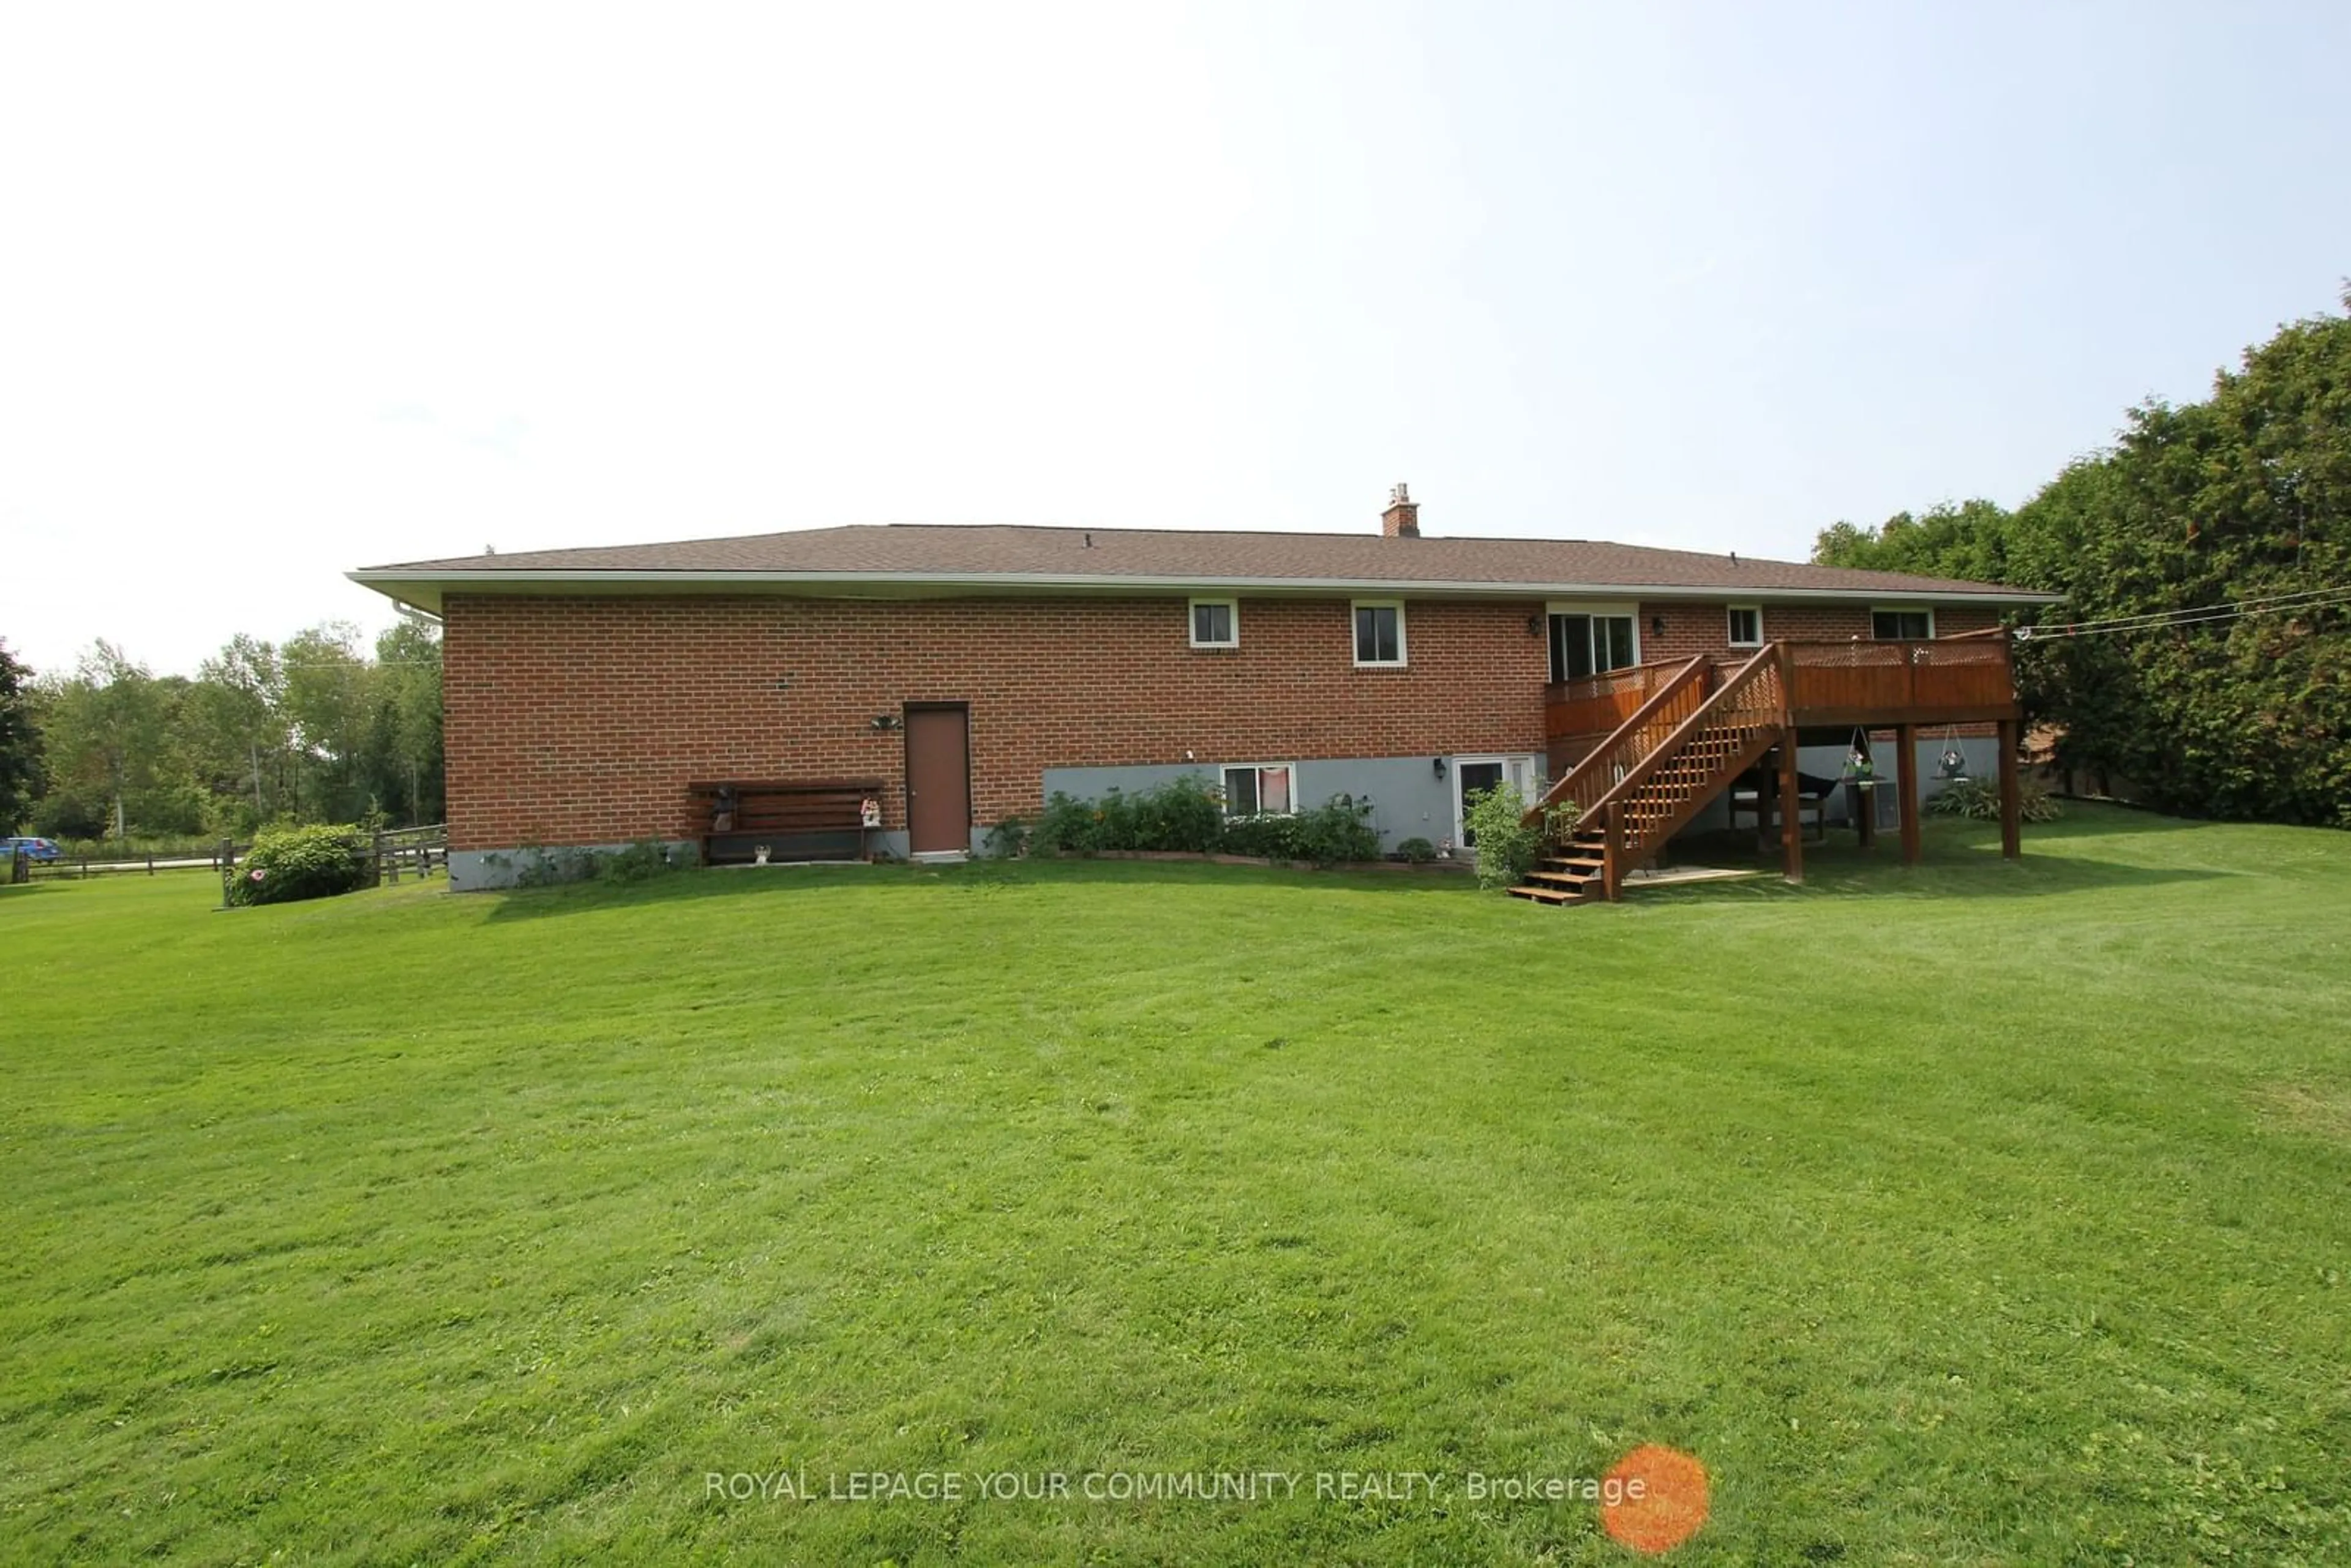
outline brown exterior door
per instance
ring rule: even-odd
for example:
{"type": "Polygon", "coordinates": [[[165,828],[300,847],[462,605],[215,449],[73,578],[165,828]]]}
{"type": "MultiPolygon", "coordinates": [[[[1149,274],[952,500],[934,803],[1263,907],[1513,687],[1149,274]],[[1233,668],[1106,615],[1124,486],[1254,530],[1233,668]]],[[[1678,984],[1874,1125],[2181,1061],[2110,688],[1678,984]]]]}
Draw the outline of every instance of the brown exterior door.
{"type": "Polygon", "coordinates": [[[908,707],[905,714],[906,767],[910,851],[916,853],[970,850],[970,810],[967,709],[956,706],[908,707]]]}

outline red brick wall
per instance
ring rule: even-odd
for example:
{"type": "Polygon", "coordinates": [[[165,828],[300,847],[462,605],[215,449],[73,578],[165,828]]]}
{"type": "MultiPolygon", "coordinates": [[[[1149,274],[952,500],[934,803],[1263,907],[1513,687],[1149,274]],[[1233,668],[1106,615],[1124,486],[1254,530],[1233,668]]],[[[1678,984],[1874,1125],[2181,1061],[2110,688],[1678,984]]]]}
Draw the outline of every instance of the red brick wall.
{"type": "Polygon", "coordinates": [[[1524,629],[1541,604],[1411,601],[1405,614],[1406,669],[1355,669],[1346,601],[1243,600],[1238,651],[1191,650],[1185,599],[862,601],[753,597],[618,598],[452,595],[445,607],[446,732],[450,842],[460,851],[612,841],[699,832],[684,789],[692,779],[883,778],[885,825],[904,828],[904,737],[870,722],[911,702],[968,702],[975,817],[981,825],[1038,808],[1045,768],[1182,762],[1188,748],[1203,762],[1260,755],[1305,759],[1468,752],[1541,752],[1547,643],[1524,629]]]}

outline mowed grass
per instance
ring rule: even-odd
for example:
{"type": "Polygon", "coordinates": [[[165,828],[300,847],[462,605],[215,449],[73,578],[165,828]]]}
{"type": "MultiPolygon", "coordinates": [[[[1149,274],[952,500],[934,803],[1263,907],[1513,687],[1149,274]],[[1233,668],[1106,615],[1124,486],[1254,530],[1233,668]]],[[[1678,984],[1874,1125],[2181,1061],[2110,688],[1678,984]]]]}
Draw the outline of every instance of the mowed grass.
{"type": "Polygon", "coordinates": [[[0,1261],[0,1552],[52,1562],[1600,1563],[1629,1561],[1590,1503],[1471,1496],[1467,1477],[1595,1478],[1641,1443],[1685,1448],[1710,1471],[1712,1517],[1673,1563],[2342,1563],[2351,1552],[2351,834],[2201,825],[2079,806],[2010,866],[1980,829],[1938,823],[1920,869],[1827,850],[1808,885],[1727,884],[1555,913],[1437,881],[1117,862],[712,873],[649,884],[451,897],[435,886],[222,915],[203,874],[0,890],[9,991],[0,1020],[7,1249],[0,1261]],[[1296,1496],[1088,1500],[1087,1476],[1286,1472],[1296,1496]],[[965,1477],[960,1499],[833,1501],[852,1472],[965,1477]],[[1438,1472],[1410,1496],[1318,1497],[1317,1474],[1438,1472]],[[974,1495],[988,1474],[1068,1478],[1072,1496],[1019,1501],[974,1495]],[[714,1494],[711,1474],[768,1476],[769,1497],[714,1494]]]}

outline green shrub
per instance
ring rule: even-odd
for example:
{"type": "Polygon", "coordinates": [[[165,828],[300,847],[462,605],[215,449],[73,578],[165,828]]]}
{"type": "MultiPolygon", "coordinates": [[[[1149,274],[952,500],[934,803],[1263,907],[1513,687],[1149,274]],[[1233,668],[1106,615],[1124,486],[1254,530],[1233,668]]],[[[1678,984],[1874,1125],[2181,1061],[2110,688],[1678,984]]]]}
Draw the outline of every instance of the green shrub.
{"type": "Polygon", "coordinates": [[[1296,816],[1260,814],[1229,819],[1224,824],[1220,842],[1222,852],[1280,861],[1295,861],[1307,859],[1301,821],[1296,816]]]}
{"type": "Polygon", "coordinates": [[[1041,852],[1090,852],[1100,847],[1100,819],[1092,802],[1079,800],[1058,789],[1050,796],[1031,837],[1032,847],[1041,852]]]}
{"type": "Polygon", "coordinates": [[[263,830],[231,884],[230,902],[249,905],[284,903],[340,894],[367,884],[372,877],[371,844],[367,835],[355,827],[322,825],[308,827],[277,827],[263,830]]]}
{"type": "Polygon", "coordinates": [[[1019,857],[1028,846],[1030,830],[1019,817],[1006,817],[990,829],[983,839],[983,852],[991,858],[1008,859],[1019,857]]]}
{"type": "Polygon", "coordinates": [[[1425,864],[1433,862],[1437,855],[1436,846],[1426,838],[1416,836],[1401,841],[1396,847],[1396,852],[1405,861],[1414,864],[1425,864]]]}
{"type": "Polygon", "coordinates": [[[1342,794],[1332,796],[1324,805],[1299,814],[1301,850],[1304,858],[1319,865],[1374,861],[1381,855],[1378,833],[1368,825],[1370,804],[1358,804],[1352,796],[1342,794]]]}
{"type": "MultiPolygon", "coordinates": [[[[1970,776],[1949,781],[1926,802],[1926,810],[1930,813],[1980,821],[1998,821],[2001,814],[2001,792],[1996,779],[1970,776]]],[[[2042,783],[2028,778],[2019,779],[2021,818],[2024,821],[2043,822],[2056,820],[2062,813],[2060,805],[2042,783]]]]}
{"type": "Polygon", "coordinates": [[[1221,797],[1201,775],[1186,775],[1156,787],[1131,794],[1114,788],[1096,800],[1081,801],[1060,790],[1052,793],[1029,841],[1037,851],[1083,853],[1125,851],[1206,852],[1218,846],[1223,826],[1221,797]]]}
{"type": "Polygon", "coordinates": [[[1546,843],[1565,838],[1576,826],[1581,810],[1570,801],[1546,808],[1539,826],[1528,827],[1522,821],[1528,809],[1516,787],[1504,784],[1470,798],[1464,826],[1475,841],[1473,850],[1479,885],[1489,889],[1513,886],[1522,880],[1540,859],[1546,843]]]}
{"type": "Polygon", "coordinates": [[[592,855],[594,873],[599,880],[620,883],[645,881],[676,869],[664,844],[651,839],[640,839],[618,851],[592,855]]]}
{"type": "Polygon", "coordinates": [[[1094,853],[1111,852],[1223,852],[1322,864],[1377,859],[1380,853],[1378,836],[1366,821],[1372,807],[1341,794],[1321,807],[1293,815],[1263,814],[1229,820],[1224,815],[1221,793],[1201,775],[1192,774],[1134,794],[1113,789],[1097,800],[1081,801],[1060,790],[1052,793],[1029,841],[1040,852],[1094,853]]]}
{"type": "Polygon", "coordinates": [[[1206,853],[1219,847],[1224,826],[1223,796],[1203,776],[1193,774],[1176,779],[1136,799],[1143,841],[1135,848],[1206,853]]]}
{"type": "Polygon", "coordinates": [[[1532,869],[1541,848],[1541,831],[1522,824],[1526,805],[1517,788],[1505,783],[1468,797],[1465,816],[1465,828],[1473,843],[1477,878],[1481,888],[1492,889],[1515,885],[1532,869]]]}

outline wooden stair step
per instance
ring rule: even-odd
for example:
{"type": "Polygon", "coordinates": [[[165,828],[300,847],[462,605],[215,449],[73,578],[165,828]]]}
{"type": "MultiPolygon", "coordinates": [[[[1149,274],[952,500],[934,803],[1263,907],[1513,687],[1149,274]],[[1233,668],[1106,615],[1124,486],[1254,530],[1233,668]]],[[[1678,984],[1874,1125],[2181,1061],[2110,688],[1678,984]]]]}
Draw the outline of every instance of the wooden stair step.
{"type": "Polygon", "coordinates": [[[1550,886],[1523,884],[1512,886],[1507,890],[1510,895],[1552,905],[1562,905],[1583,902],[1583,894],[1550,886]]]}

